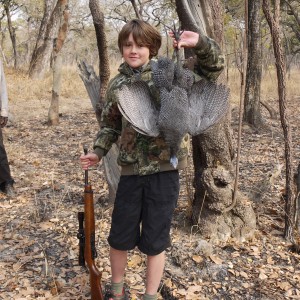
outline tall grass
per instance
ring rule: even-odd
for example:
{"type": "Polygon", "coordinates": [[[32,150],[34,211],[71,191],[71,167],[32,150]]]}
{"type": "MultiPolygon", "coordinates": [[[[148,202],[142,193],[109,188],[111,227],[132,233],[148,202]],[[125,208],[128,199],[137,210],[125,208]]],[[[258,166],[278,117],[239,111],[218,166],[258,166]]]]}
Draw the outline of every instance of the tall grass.
{"type": "MultiPolygon", "coordinates": [[[[262,100],[268,101],[270,99],[278,99],[277,77],[275,68],[271,68],[264,72],[262,77],[261,88],[261,96],[262,100]]],[[[290,71],[287,75],[287,91],[286,89],[288,99],[293,99],[300,96],[299,84],[300,80],[300,70],[295,68],[290,71]]],[[[236,69],[230,69],[229,72],[228,84],[230,88],[231,92],[231,101],[234,103],[238,103],[240,99],[240,91],[241,83],[240,72],[236,69]]]]}
{"type": "MultiPolygon", "coordinates": [[[[40,80],[31,80],[25,72],[20,70],[16,71],[12,69],[8,69],[6,72],[6,77],[8,89],[9,97],[13,104],[16,100],[19,105],[20,101],[41,100],[47,100],[51,98],[52,88],[52,73],[50,72],[47,73],[44,79],[40,80]]],[[[63,69],[62,80],[62,85],[61,96],[65,98],[69,98],[73,97],[78,98],[83,97],[87,97],[84,85],[75,66],[73,67],[66,67],[63,69]]]]}

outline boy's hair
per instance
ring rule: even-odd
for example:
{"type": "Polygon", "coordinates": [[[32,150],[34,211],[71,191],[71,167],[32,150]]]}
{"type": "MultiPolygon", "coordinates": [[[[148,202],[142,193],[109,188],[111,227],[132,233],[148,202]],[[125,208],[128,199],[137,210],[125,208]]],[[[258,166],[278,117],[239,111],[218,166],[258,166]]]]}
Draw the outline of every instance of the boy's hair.
{"type": "Polygon", "coordinates": [[[121,53],[123,52],[123,47],[126,43],[131,33],[135,42],[149,48],[150,54],[150,59],[158,54],[158,51],[161,45],[161,36],[159,32],[152,26],[148,23],[144,21],[138,19],[134,19],[125,24],[119,34],[118,39],[118,46],[121,53]]]}

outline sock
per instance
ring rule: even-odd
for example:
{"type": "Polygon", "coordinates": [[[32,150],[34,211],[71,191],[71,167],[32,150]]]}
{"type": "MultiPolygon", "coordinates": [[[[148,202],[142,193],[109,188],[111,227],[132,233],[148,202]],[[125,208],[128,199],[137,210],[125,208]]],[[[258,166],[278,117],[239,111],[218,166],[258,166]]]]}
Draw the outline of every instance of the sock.
{"type": "Polygon", "coordinates": [[[157,300],[157,294],[152,295],[146,294],[143,295],[143,300],[157,300]]]}
{"type": "Polygon", "coordinates": [[[117,283],[112,282],[111,284],[111,288],[112,292],[114,295],[118,295],[122,294],[124,283],[123,279],[121,282],[117,283]]]}

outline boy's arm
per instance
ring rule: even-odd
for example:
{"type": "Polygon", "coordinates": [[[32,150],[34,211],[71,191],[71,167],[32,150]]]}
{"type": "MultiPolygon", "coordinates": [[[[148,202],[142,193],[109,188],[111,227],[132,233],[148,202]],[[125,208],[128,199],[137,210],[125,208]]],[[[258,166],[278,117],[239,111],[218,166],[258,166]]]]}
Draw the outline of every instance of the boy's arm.
{"type": "Polygon", "coordinates": [[[113,97],[113,92],[107,94],[107,101],[103,109],[101,117],[101,128],[97,135],[96,140],[93,147],[94,151],[100,159],[105,156],[115,142],[117,141],[122,129],[122,116],[118,108],[116,101],[114,101],[115,97],[113,97]]]}
{"type": "Polygon", "coordinates": [[[197,62],[195,71],[201,76],[211,81],[215,81],[223,70],[225,65],[225,58],[218,44],[212,39],[203,35],[199,35],[199,38],[194,50],[197,57],[197,62]]]}
{"type": "Polygon", "coordinates": [[[170,32],[170,36],[173,37],[173,46],[178,49],[182,48],[192,48],[196,56],[197,61],[195,66],[194,71],[202,77],[212,81],[216,80],[224,68],[225,60],[224,56],[219,46],[214,40],[207,37],[196,32],[190,31],[182,31],[179,37],[176,38],[174,32],[170,32]]]}

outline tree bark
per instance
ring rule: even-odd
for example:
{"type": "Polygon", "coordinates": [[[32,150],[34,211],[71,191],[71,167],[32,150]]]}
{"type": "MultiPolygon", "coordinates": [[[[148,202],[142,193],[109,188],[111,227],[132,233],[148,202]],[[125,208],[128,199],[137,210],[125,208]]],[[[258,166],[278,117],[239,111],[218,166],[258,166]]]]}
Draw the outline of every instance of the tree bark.
{"type": "Polygon", "coordinates": [[[284,135],[286,168],[286,183],[285,206],[285,229],[284,234],[286,239],[294,242],[294,231],[296,208],[296,199],[293,188],[294,174],[293,175],[292,136],[288,113],[286,108],[287,104],[286,93],[286,63],[281,39],[280,16],[280,0],[274,0],[274,16],[271,12],[271,4],[269,0],[263,0],[263,6],[262,4],[263,11],[269,25],[272,37],[274,53],[276,62],[277,78],[278,85],[279,105],[280,117],[284,135]]]}
{"type": "Polygon", "coordinates": [[[53,72],[53,77],[52,96],[50,106],[48,112],[48,125],[55,125],[59,124],[59,101],[61,89],[61,80],[62,76],[61,72],[62,66],[62,57],[61,53],[58,53],[53,60],[53,66],[52,64],[53,72]]]}
{"type": "MultiPolygon", "coordinates": [[[[202,235],[216,242],[221,241],[225,241],[232,237],[242,241],[253,236],[256,225],[256,221],[255,214],[248,199],[241,193],[237,193],[237,202],[232,205],[235,175],[233,163],[234,153],[230,123],[230,115],[228,114],[223,120],[207,131],[199,136],[193,137],[192,142],[194,170],[194,181],[195,193],[192,205],[192,220],[193,224],[197,225],[202,235]],[[229,212],[225,210],[232,206],[229,212]]],[[[188,5],[189,0],[176,0],[177,10],[179,17],[185,30],[196,30],[199,32],[213,32],[212,36],[221,46],[223,42],[222,24],[217,24],[222,22],[222,6],[220,0],[208,1],[191,1],[197,8],[197,14],[194,8],[186,9],[188,5]],[[208,20],[208,16],[214,20],[208,20]]],[[[220,80],[225,80],[225,76],[221,76],[220,80]]]]}
{"type": "Polygon", "coordinates": [[[95,72],[93,66],[88,64],[84,61],[79,61],[78,66],[80,72],[79,74],[84,84],[90,99],[93,108],[96,114],[97,107],[100,97],[100,79],[95,72]]]}
{"type": "Polygon", "coordinates": [[[99,1],[97,0],[90,0],[89,5],[92,15],[95,29],[96,33],[97,42],[99,57],[99,68],[100,86],[100,90],[99,95],[100,97],[96,106],[96,115],[99,125],[100,123],[101,115],[104,103],[105,103],[105,96],[110,77],[109,59],[108,54],[107,43],[105,31],[105,27],[104,16],[100,8],[99,1]]]}
{"type": "Polygon", "coordinates": [[[260,100],[261,105],[265,107],[268,111],[270,115],[270,118],[275,120],[276,118],[277,120],[277,111],[270,105],[268,105],[270,104],[266,102],[268,101],[260,100]]]}
{"type": "Polygon", "coordinates": [[[32,54],[30,63],[29,68],[29,73],[33,72],[31,71],[34,66],[38,56],[38,49],[43,45],[46,34],[46,31],[47,25],[51,16],[51,13],[53,9],[53,1],[47,0],[49,1],[44,1],[44,12],[43,16],[39,30],[38,36],[35,45],[35,47],[32,54]]]}
{"type": "Polygon", "coordinates": [[[262,76],[262,64],[261,41],[261,25],[260,16],[261,0],[255,1],[248,1],[248,30],[247,34],[248,48],[248,53],[246,77],[246,83],[244,103],[244,121],[256,128],[263,126],[263,122],[260,107],[261,80],[262,76]]]}
{"type": "Polygon", "coordinates": [[[60,17],[60,26],[57,37],[55,40],[53,51],[53,79],[52,98],[50,106],[48,113],[48,125],[57,125],[59,122],[59,101],[61,89],[62,67],[63,63],[62,62],[62,55],[61,50],[67,35],[68,29],[69,15],[68,4],[68,0],[59,0],[61,14],[60,17]]]}
{"type": "Polygon", "coordinates": [[[18,65],[17,56],[17,55],[16,36],[15,31],[12,25],[12,23],[10,11],[9,7],[10,3],[8,1],[8,3],[4,5],[5,12],[7,17],[8,28],[12,44],[14,56],[14,68],[16,69],[18,65]]]}
{"type": "Polygon", "coordinates": [[[43,79],[46,72],[49,68],[49,64],[51,55],[53,48],[54,39],[57,35],[60,17],[60,1],[57,1],[55,8],[52,12],[51,16],[47,25],[43,43],[37,49],[35,53],[36,57],[32,57],[31,63],[31,67],[29,70],[29,77],[32,79],[43,79]]]}

